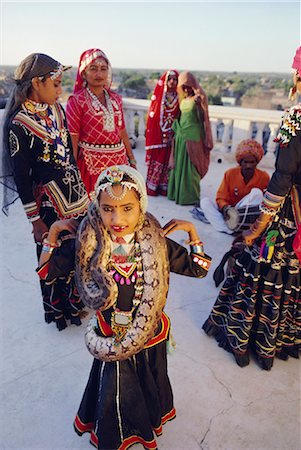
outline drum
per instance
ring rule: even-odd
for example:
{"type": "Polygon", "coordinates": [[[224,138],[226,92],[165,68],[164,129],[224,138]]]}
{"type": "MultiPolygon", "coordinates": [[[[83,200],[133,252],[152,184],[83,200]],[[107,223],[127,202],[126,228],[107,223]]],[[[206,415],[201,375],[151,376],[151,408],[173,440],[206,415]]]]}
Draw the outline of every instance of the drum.
{"type": "Polygon", "coordinates": [[[241,232],[249,229],[251,225],[255,222],[260,213],[259,205],[253,206],[249,205],[244,207],[238,208],[232,207],[227,210],[228,216],[225,222],[228,228],[235,233],[241,232]]]}

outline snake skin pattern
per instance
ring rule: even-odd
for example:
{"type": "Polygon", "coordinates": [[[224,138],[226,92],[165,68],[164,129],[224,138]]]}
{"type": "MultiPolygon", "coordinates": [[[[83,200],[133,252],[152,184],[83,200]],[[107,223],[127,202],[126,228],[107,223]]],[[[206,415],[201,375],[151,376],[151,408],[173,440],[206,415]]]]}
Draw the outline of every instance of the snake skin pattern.
{"type": "MultiPolygon", "coordinates": [[[[165,238],[159,223],[151,214],[146,213],[143,225],[137,232],[137,239],[140,245],[144,276],[144,288],[142,298],[134,319],[128,328],[126,334],[120,343],[116,343],[114,337],[100,337],[95,330],[97,323],[96,315],[92,317],[86,329],[85,336],[86,346],[94,358],[104,361],[120,361],[129,358],[143,349],[146,344],[154,335],[160,320],[168,292],[169,280],[169,263],[165,238]]],[[[82,301],[90,308],[102,310],[110,308],[114,303],[118,294],[118,288],[113,278],[106,269],[110,255],[110,239],[108,233],[104,228],[95,205],[91,204],[87,217],[82,221],[77,240],[76,265],[76,274],[78,290],[82,301]]]]}

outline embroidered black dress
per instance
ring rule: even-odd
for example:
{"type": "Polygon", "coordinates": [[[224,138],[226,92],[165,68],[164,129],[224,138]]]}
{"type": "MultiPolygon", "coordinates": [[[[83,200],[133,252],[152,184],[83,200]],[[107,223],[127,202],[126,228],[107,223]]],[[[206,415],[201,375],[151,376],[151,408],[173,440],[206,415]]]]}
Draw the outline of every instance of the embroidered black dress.
{"type": "MultiPolygon", "coordinates": [[[[158,329],[154,337],[149,341],[144,350],[124,361],[106,362],[94,359],[88,382],[74,423],[75,431],[80,435],[86,432],[90,433],[90,441],[96,448],[104,450],[124,450],[136,443],[140,443],[147,449],[157,449],[157,444],[154,438],[154,432],[158,437],[162,432],[162,425],[175,417],[176,413],[173,403],[173,395],[167,372],[167,342],[169,338],[170,322],[168,316],[163,313],[158,329]]],[[[176,273],[193,277],[206,277],[207,271],[197,263],[197,255],[188,255],[187,250],[175,242],[167,238],[168,255],[170,264],[170,270],[176,273]]],[[[48,278],[58,277],[63,270],[69,270],[71,252],[63,248],[55,251],[48,265],[48,278]]],[[[121,278],[118,282],[118,292],[117,306],[120,310],[129,311],[132,307],[134,292],[133,284],[122,283],[121,278]]],[[[103,312],[97,311],[97,331],[100,336],[112,336],[112,330],[110,326],[113,307],[103,312]]],[[[212,258],[206,256],[208,262],[212,258]]]]}
{"type": "Polygon", "coordinates": [[[290,356],[298,358],[301,341],[301,268],[292,245],[301,217],[300,209],[301,201],[301,108],[300,104],[289,111],[280,130],[277,140],[280,144],[276,161],[276,169],[268,186],[261,209],[275,217],[266,231],[255,243],[252,247],[248,247],[237,257],[231,273],[226,279],[213,308],[203,327],[207,335],[215,337],[219,345],[234,354],[237,364],[243,367],[249,363],[249,351],[253,350],[262,369],[270,370],[275,356],[285,360],[290,356]],[[276,241],[268,243],[268,238],[274,234],[276,241]],[[272,256],[264,251],[274,249],[272,256]]]}
{"type": "MultiPolygon", "coordinates": [[[[37,104],[31,101],[26,101],[13,118],[9,127],[9,146],[14,168],[14,177],[18,192],[28,218],[32,223],[40,217],[49,228],[52,223],[59,219],[75,218],[80,220],[86,212],[89,200],[80,176],[71,150],[72,146],[62,107],[57,103],[51,106],[37,104]]],[[[72,323],[79,325],[80,321],[78,310],[82,307],[76,294],[71,276],[51,284],[41,282],[45,319],[47,323],[55,321],[59,330],[66,327],[66,318],[71,318],[72,323]]],[[[37,256],[41,251],[41,245],[37,245],[37,256]]]]}

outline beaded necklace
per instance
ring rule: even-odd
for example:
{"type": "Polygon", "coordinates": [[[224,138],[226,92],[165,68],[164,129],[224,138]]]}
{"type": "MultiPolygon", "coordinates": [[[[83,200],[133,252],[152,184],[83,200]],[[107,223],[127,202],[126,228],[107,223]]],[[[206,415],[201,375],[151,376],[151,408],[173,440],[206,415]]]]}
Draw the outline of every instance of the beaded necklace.
{"type": "Polygon", "coordinates": [[[165,105],[166,109],[174,111],[173,110],[176,108],[178,99],[177,97],[177,93],[175,92],[167,92],[166,94],[165,101],[165,105]]]}
{"type": "Polygon", "coordinates": [[[175,92],[164,92],[162,102],[162,106],[160,112],[160,125],[162,132],[166,133],[171,131],[171,129],[174,119],[174,114],[176,109],[178,105],[178,100],[177,93],[175,92]]]}
{"type": "Polygon", "coordinates": [[[87,91],[90,95],[93,108],[98,112],[103,110],[104,130],[109,131],[114,131],[115,129],[114,115],[114,111],[112,103],[109,95],[106,90],[106,89],[103,90],[105,97],[107,108],[102,104],[97,96],[87,87],[87,91]]]}
{"type": "MultiPolygon", "coordinates": [[[[54,147],[54,161],[61,164],[65,162],[68,163],[68,161],[65,161],[67,154],[66,155],[67,139],[67,132],[65,128],[61,129],[58,124],[53,110],[50,105],[38,103],[28,98],[24,103],[25,108],[29,113],[33,115],[35,121],[43,127],[51,140],[54,147]]],[[[45,162],[50,162],[50,149],[49,142],[46,140],[45,142],[42,159],[45,162]]]]}
{"type": "Polygon", "coordinates": [[[143,284],[144,280],[143,275],[143,270],[141,252],[139,243],[135,241],[131,246],[129,253],[120,251],[120,247],[112,251],[108,269],[117,283],[129,285],[133,282],[134,283],[134,296],[132,302],[133,305],[130,311],[122,311],[117,308],[117,299],[116,299],[111,317],[111,327],[114,334],[116,343],[120,343],[133,319],[133,312],[140,304],[143,292],[143,284]]]}

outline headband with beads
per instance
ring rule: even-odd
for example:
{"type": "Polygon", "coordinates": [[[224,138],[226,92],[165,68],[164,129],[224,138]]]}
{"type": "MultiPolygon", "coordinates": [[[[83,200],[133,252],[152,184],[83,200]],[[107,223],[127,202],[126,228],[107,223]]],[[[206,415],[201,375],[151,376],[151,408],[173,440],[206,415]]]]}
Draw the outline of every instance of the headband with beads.
{"type": "Polygon", "coordinates": [[[145,213],[147,209],[147,195],[145,183],[143,178],[141,174],[135,169],[129,166],[123,165],[118,166],[114,166],[110,167],[101,173],[97,181],[95,188],[96,198],[98,198],[100,192],[106,190],[108,194],[112,199],[117,200],[121,200],[126,195],[126,189],[134,189],[139,193],[140,197],[140,204],[142,212],[145,213]],[[121,195],[117,196],[114,192],[112,188],[115,185],[120,185],[127,188],[122,191],[121,195]],[[125,174],[129,176],[132,181],[122,181],[125,174]],[[105,179],[108,182],[102,183],[105,179]]]}

